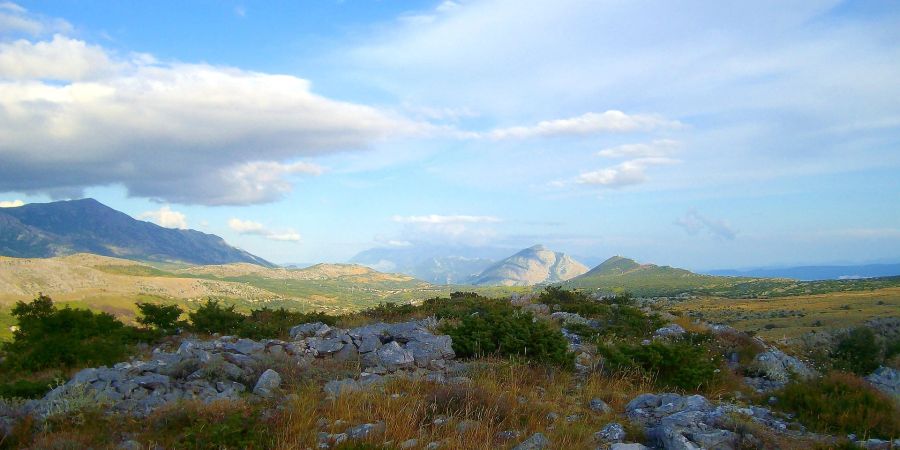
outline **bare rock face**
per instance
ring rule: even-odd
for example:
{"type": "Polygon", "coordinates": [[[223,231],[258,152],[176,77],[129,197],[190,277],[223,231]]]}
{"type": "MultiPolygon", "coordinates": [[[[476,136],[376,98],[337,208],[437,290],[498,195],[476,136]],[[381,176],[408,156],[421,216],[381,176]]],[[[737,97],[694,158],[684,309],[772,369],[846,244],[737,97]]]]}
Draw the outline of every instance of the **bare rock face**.
{"type": "Polygon", "coordinates": [[[539,245],[521,251],[488,268],[477,277],[473,284],[485,285],[523,286],[564,281],[588,272],[588,268],[565,254],[551,251],[539,245]]]}

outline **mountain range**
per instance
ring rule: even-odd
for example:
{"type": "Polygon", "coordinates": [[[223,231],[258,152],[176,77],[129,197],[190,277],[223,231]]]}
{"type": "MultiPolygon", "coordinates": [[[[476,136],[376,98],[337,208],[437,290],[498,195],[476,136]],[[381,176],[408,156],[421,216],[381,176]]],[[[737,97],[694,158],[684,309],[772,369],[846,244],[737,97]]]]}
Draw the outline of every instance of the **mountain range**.
{"type": "Polygon", "coordinates": [[[736,270],[712,270],[705,273],[712,275],[775,278],[789,278],[803,281],[853,279],[864,278],[884,277],[900,275],[900,263],[896,264],[872,264],[850,265],[831,265],[744,269],[736,270]]]}
{"type": "Polygon", "coordinates": [[[228,245],[221,237],[194,230],[165,228],[153,223],[138,220],[89,198],[78,200],[26,204],[22,206],[0,209],[0,255],[24,258],[43,258],[81,253],[89,253],[133,260],[198,264],[221,264],[237,262],[245,262],[270,267],[275,265],[247,252],[228,245]]]}

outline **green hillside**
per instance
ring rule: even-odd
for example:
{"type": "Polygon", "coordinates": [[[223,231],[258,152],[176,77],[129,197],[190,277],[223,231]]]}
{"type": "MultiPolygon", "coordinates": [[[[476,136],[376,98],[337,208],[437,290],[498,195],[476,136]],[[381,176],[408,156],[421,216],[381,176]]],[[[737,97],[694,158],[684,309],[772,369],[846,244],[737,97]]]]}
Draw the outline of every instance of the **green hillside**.
{"type": "Polygon", "coordinates": [[[615,255],[583,275],[559,284],[563,287],[602,292],[628,291],[637,296],[676,296],[680,294],[734,298],[769,298],[842,292],[865,291],[900,286],[900,277],[891,277],[849,280],[802,281],[774,278],[759,278],[701,275],[683,269],[649,264],[640,264],[630,259],[615,255]]]}

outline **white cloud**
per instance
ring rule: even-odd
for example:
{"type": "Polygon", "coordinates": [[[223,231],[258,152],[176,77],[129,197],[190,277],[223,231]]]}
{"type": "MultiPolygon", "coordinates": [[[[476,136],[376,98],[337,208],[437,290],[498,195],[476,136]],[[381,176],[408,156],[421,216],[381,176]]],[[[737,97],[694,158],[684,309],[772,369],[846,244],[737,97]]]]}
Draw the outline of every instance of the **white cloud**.
{"type": "Polygon", "coordinates": [[[433,214],[421,216],[401,216],[397,215],[392,217],[393,222],[404,223],[429,224],[479,223],[496,223],[502,221],[498,217],[489,216],[457,215],[440,215],[433,214]]]}
{"type": "Polygon", "coordinates": [[[723,239],[734,240],[738,232],[724,220],[714,219],[705,216],[694,210],[690,210],[682,217],[676,220],[675,224],[684,229],[688,234],[695,235],[703,230],[712,235],[723,239]]]}
{"type": "Polygon", "coordinates": [[[292,190],[292,177],[322,174],[323,168],[297,159],[367,148],[387,138],[427,133],[431,126],[367,106],[332,100],[312,93],[309,81],[289,75],[275,75],[217,66],[158,62],[150,55],[136,55],[127,60],[114,57],[100,47],[57,34],[47,41],[21,40],[0,44],[0,160],[0,191],[77,195],[88,186],[122,184],[130,195],[183,204],[232,205],[263,203],[277,200],[292,190]]]}
{"type": "Polygon", "coordinates": [[[170,206],[166,205],[155,211],[147,211],[140,214],[138,218],[142,220],[149,220],[163,227],[179,229],[187,229],[188,227],[185,214],[180,212],[171,210],[170,206]]]}
{"type": "Polygon", "coordinates": [[[16,200],[4,201],[0,201],[0,208],[9,208],[23,206],[25,203],[21,200],[16,200]]]}
{"type": "Polygon", "coordinates": [[[300,234],[291,229],[281,230],[270,230],[261,223],[248,220],[243,220],[235,218],[231,218],[228,222],[228,226],[233,230],[243,235],[248,235],[259,236],[270,240],[292,242],[299,242],[301,238],[300,234]]]}
{"type": "Polygon", "coordinates": [[[640,114],[630,115],[618,110],[609,110],[602,113],[589,112],[580,116],[564,119],[542,121],[533,126],[519,126],[492,130],[486,135],[492,139],[522,139],[534,137],[575,136],[587,136],[605,133],[620,133],[644,131],[651,131],[659,129],[676,129],[684,126],[678,120],[670,120],[658,115],[646,115],[640,114]]]}
{"type": "Polygon", "coordinates": [[[609,158],[636,158],[659,157],[665,157],[670,155],[681,146],[678,141],[667,139],[658,139],[648,143],[626,144],[603,149],[598,152],[598,156],[609,158]]]}
{"type": "Polygon", "coordinates": [[[57,34],[49,41],[32,42],[24,39],[6,43],[0,42],[0,79],[20,80],[39,79],[66,80],[83,80],[97,77],[112,70],[112,63],[106,53],[101,47],[89,45],[83,41],[73,39],[57,34]]]}
{"type": "Polygon", "coordinates": [[[576,178],[576,182],[580,184],[594,185],[611,188],[617,188],[644,183],[648,178],[646,174],[646,169],[651,166],[674,164],[679,162],[678,160],[656,157],[658,158],[640,158],[623,162],[615,166],[581,174],[576,178]]]}

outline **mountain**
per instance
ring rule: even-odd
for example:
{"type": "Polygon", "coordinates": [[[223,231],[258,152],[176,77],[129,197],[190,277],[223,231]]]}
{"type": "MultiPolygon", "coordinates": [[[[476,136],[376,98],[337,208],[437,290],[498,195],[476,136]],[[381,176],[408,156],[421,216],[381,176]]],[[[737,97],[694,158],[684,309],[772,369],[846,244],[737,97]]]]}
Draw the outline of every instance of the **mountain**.
{"type": "Polygon", "coordinates": [[[564,287],[596,290],[607,292],[622,290],[641,296],[670,296],[688,292],[711,292],[723,289],[729,289],[740,283],[746,283],[753,280],[742,278],[726,277],[697,274],[684,269],[648,264],[641,264],[631,259],[619,256],[613,256],[584,274],[562,283],[564,287]]]}
{"type": "Polygon", "coordinates": [[[198,264],[221,264],[235,262],[244,262],[272,267],[272,263],[239,249],[229,246],[221,237],[192,230],[168,229],[149,222],[136,220],[93,199],[28,204],[18,207],[0,209],[0,255],[24,258],[42,258],[79,253],[89,253],[133,260],[198,264]]]}
{"type": "Polygon", "coordinates": [[[404,247],[378,247],[363,251],[351,258],[350,262],[365,265],[378,270],[404,273],[434,284],[467,284],[485,269],[509,254],[510,250],[505,248],[457,246],[440,246],[416,244],[404,247]]]}
{"type": "Polygon", "coordinates": [[[564,254],[546,249],[541,245],[537,245],[525,249],[489,267],[473,280],[474,285],[524,286],[563,281],[567,280],[587,272],[587,267],[564,254]]]}
{"type": "Polygon", "coordinates": [[[806,281],[885,277],[900,275],[900,264],[867,264],[863,265],[841,265],[788,267],[776,268],[758,268],[739,270],[714,270],[705,272],[712,275],[755,277],[765,277],[788,278],[806,281]]]}

